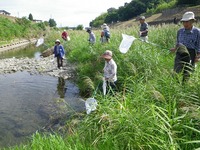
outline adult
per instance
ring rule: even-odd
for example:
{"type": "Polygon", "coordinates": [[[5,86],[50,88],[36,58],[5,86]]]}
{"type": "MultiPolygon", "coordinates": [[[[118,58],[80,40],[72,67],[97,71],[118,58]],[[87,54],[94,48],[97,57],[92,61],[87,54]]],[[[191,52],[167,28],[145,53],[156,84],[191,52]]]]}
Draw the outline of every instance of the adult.
{"type": "Polygon", "coordinates": [[[173,52],[176,52],[175,62],[174,63],[174,71],[178,73],[183,73],[183,81],[188,80],[191,71],[194,71],[195,63],[196,62],[197,62],[200,57],[200,29],[194,26],[193,23],[196,21],[195,16],[193,12],[186,12],[183,16],[181,20],[181,21],[183,24],[183,28],[179,29],[177,33],[177,37],[176,46],[177,47],[169,49],[173,52]]]}
{"type": "Polygon", "coordinates": [[[60,40],[58,39],[55,41],[54,52],[53,51],[54,55],[57,59],[57,66],[60,70],[60,67],[63,67],[63,60],[65,56],[65,52],[64,47],[60,44],[60,40]]]}
{"type": "Polygon", "coordinates": [[[112,57],[112,51],[108,50],[106,50],[103,54],[102,56],[105,60],[105,65],[103,69],[104,75],[103,79],[107,86],[106,85],[107,89],[113,88],[111,89],[116,90],[117,74],[117,66],[115,62],[112,57]]]}
{"type": "Polygon", "coordinates": [[[107,24],[105,23],[100,27],[102,27],[101,36],[101,43],[107,43],[105,42],[109,43],[110,41],[110,30],[107,24]]]}
{"type": "Polygon", "coordinates": [[[94,33],[93,33],[91,29],[87,29],[86,33],[87,31],[89,35],[89,37],[88,42],[89,40],[89,44],[94,44],[96,42],[96,38],[94,33]]]}
{"type": "Polygon", "coordinates": [[[145,22],[145,18],[146,17],[142,16],[139,18],[140,26],[139,35],[141,40],[145,42],[148,42],[148,23],[145,22]]]}
{"type": "Polygon", "coordinates": [[[68,32],[67,34],[66,30],[64,30],[61,35],[62,39],[65,41],[67,41],[68,36],[68,32]]]}

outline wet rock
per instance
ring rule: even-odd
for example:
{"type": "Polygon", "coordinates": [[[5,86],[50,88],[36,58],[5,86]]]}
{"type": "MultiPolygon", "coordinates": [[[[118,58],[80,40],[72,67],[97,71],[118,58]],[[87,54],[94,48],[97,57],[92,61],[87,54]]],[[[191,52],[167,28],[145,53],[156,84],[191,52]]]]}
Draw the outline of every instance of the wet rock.
{"type": "Polygon", "coordinates": [[[47,57],[53,54],[53,48],[53,47],[46,50],[43,52],[42,52],[41,56],[43,57],[47,57]]]}
{"type": "Polygon", "coordinates": [[[48,56],[50,57],[43,57],[39,59],[31,58],[22,58],[18,59],[13,57],[14,58],[1,59],[0,62],[0,74],[13,73],[13,72],[22,71],[26,71],[30,73],[31,74],[36,74],[36,73],[40,74],[44,74],[52,76],[61,77],[62,77],[65,79],[73,78],[74,77],[75,69],[74,65],[68,63],[67,60],[64,60],[63,67],[62,69],[58,69],[57,66],[56,60],[55,60],[53,55],[48,56]],[[53,60],[55,61],[52,61],[53,60]]]}

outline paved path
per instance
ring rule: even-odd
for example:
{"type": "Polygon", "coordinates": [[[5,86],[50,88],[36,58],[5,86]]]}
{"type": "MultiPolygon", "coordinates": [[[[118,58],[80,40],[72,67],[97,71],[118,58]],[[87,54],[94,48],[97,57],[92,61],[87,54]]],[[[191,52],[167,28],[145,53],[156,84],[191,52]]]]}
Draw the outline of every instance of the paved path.
{"type": "Polygon", "coordinates": [[[21,48],[27,46],[29,44],[35,43],[37,40],[38,39],[33,39],[27,40],[25,39],[23,40],[9,44],[0,46],[0,53],[3,52],[15,49],[21,48]]]}

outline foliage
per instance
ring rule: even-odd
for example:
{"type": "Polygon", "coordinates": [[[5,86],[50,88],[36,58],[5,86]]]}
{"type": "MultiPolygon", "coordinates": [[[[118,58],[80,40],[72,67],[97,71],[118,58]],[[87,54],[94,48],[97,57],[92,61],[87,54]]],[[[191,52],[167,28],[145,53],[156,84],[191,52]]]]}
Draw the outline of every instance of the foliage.
{"type": "Polygon", "coordinates": [[[55,27],[57,25],[54,19],[49,19],[49,26],[51,27],[55,27]]]}
{"type": "Polygon", "coordinates": [[[30,12],[28,19],[32,21],[33,21],[33,16],[30,12]]]}
{"type": "Polygon", "coordinates": [[[42,23],[34,23],[24,17],[22,18],[15,18],[17,19],[13,22],[14,21],[7,19],[9,18],[0,17],[0,38],[1,40],[0,45],[10,41],[17,38],[32,38],[40,36],[43,33],[41,32],[46,30],[46,26],[42,23]]]}
{"type": "Polygon", "coordinates": [[[152,14],[156,13],[161,12],[164,10],[181,6],[182,5],[188,5],[192,6],[199,5],[200,3],[200,1],[198,0],[190,0],[192,1],[186,0],[133,0],[129,3],[125,3],[124,6],[121,6],[117,9],[113,9],[111,8],[107,10],[108,11],[104,13],[97,17],[93,20],[90,22],[90,26],[93,27],[98,27],[104,23],[104,22],[109,24],[118,22],[119,21],[126,21],[136,17],[142,14],[149,13],[147,14],[152,14]]]}
{"type": "Polygon", "coordinates": [[[83,28],[83,25],[79,25],[75,28],[78,30],[83,30],[84,26],[83,28]]]}
{"type": "Polygon", "coordinates": [[[185,0],[177,0],[177,4],[180,5],[190,5],[194,6],[200,4],[200,1],[198,0],[189,0],[191,1],[185,0]]]}
{"type": "MultiPolygon", "coordinates": [[[[200,67],[198,64],[195,71],[191,76],[189,81],[184,84],[179,83],[180,75],[173,74],[172,69],[173,67],[174,55],[169,52],[169,49],[174,46],[176,38],[176,32],[180,27],[173,24],[168,25],[156,26],[151,26],[149,30],[149,43],[145,43],[137,39],[134,42],[127,53],[123,54],[119,52],[119,45],[122,39],[121,35],[122,33],[138,37],[137,32],[138,27],[134,27],[123,29],[111,29],[112,37],[110,43],[102,44],[98,41],[93,45],[89,45],[87,39],[88,34],[84,31],[69,31],[71,39],[66,46],[68,61],[76,64],[78,84],[81,85],[81,90],[88,89],[92,91],[98,90],[96,94],[86,96],[93,96],[98,102],[98,106],[97,110],[88,115],[84,112],[80,115],[82,119],[78,121],[72,120],[66,121],[65,132],[61,135],[54,134],[46,135],[35,133],[28,144],[10,149],[72,149],[103,150],[119,150],[124,149],[135,150],[141,150],[145,149],[152,150],[158,149],[159,150],[196,149],[200,148],[200,129],[199,125],[200,121],[200,90],[199,92],[200,81],[199,77],[200,73],[200,67]],[[101,91],[98,89],[101,82],[102,73],[101,71],[105,61],[101,58],[101,54],[108,49],[113,50],[113,58],[116,62],[118,67],[118,84],[119,90],[113,95],[109,95],[103,96],[101,91]]],[[[100,34],[100,30],[94,30],[97,40],[100,34]]],[[[55,39],[61,35],[55,31],[52,35],[55,39]]],[[[195,26],[200,27],[197,23],[195,26]]]]}

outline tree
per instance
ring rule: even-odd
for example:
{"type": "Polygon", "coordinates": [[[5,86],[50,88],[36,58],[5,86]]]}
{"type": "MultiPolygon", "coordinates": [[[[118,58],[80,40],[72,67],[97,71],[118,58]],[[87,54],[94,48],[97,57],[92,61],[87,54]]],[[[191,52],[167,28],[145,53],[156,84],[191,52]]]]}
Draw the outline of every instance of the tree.
{"type": "Polygon", "coordinates": [[[54,19],[49,19],[49,26],[51,27],[55,27],[57,25],[54,19]]]}
{"type": "Polygon", "coordinates": [[[178,0],[177,4],[180,5],[195,5],[200,4],[200,1],[198,0],[178,0]]]}
{"type": "Polygon", "coordinates": [[[32,21],[33,21],[33,17],[31,13],[30,12],[28,19],[32,21]]]}
{"type": "Polygon", "coordinates": [[[83,25],[79,25],[75,28],[78,30],[83,30],[83,25]]]}

